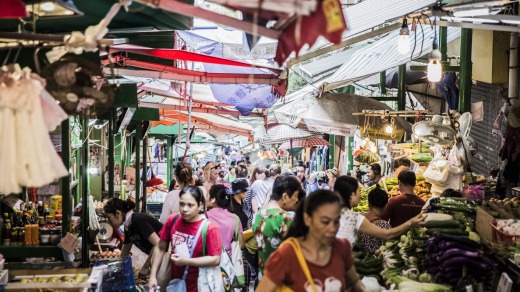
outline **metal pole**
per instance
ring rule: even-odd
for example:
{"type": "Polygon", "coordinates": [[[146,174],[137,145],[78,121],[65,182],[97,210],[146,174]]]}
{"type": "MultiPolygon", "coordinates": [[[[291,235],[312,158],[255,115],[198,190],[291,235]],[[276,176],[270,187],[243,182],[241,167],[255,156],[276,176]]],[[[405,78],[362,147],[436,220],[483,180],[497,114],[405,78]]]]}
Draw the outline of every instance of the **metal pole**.
{"type": "Polygon", "coordinates": [[[294,167],[294,163],[293,150],[293,141],[294,140],[290,139],[290,152],[291,166],[294,167]]]}
{"type": "Polygon", "coordinates": [[[519,37],[518,33],[511,33],[510,38],[510,42],[509,65],[509,76],[508,95],[509,101],[513,103],[517,101],[518,97],[518,43],[519,37]]]}
{"type": "Polygon", "coordinates": [[[405,82],[406,68],[406,64],[405,64],[398,66],[398,100],[397,109],[400,110],[405,110],[406,102],[406,86],[405,82]]]}
{"type": "Polygon", "coordinates": [[[472,29],[461,28],[461,46],[460,53],[461,57],[460,64],[461,70],[460,68],[459,99],[459,112],[469,112],[471,109],[471,90],[472,82],[471,78],[472,72],[472,63],[471,59],[472,43],[472,29]]]}
{"type": "Polygon", "coordinates": [[[348,171],[352,171],[353,169],[353,162],[354,137],[348,137],[348,171]]]}
{"type": "Polygon", "coordinates": [[[71,221],[72,205],[70,191],[71,191],[70,184],[70,121],[68,118],[61,123],[62,147],[62,160],[64,165],[68,172],[67,175],[61,178],[62,205],[63,214],[62,221],[63,219],[62,230],[62,236],[65,236],[70,230],[71,221]]]}
{"type": "Polygon", "coordinates": [[[335,156],[335,135],[331,134],[329,136],[329,145],[330,143],[329,150],[329,167],[327,168],[331,169],[334,168],[335,164],[334,158],[335,156]]]}
{"type": "Polygon", "coordinates": [[[146,206],[147,186],[147,171],[148,147],[147,138],[143,138],[143,146],[142,151],[143,161],[142,190],[142,204],[143,202],[142,211],[146,213],[146,206]]]}
{"type": "Polygon", "coordinates": [[[381,72],[380,73],[380,82],[381,94],[385,94],[387,93],[386,84],[386,70],[381,72]]]}
{"type": "MultiPolygon", "coordinates": [[[[141,181],[140,170],[140,149],[141,145],[140,144],[142,132],[141,127],[141,123],[137,122],[136,132],[135,137],[136,148],[135,153],[136,151],[135,158],[136,180],[135,192],[136,212],[140,212],[140,185],[141,181]]],[[[144,173],[144,169],[143,167],[143,171],[144,173]]]]}
{"type": "Polygon", "coordinates": [[[81,227],[83,239],[82,242],[82,267],[87,268],[89,264],[89,247],[88,222],[89,215],[88,204],[88,174],[89,152],[89,146],[88,127],[89,121],[88,116],[82,119],[83,126],[82,124],[81,140],[83,144],[81,148],[81,155],[82,161],[81,165],[82,195],[82,215],[81,213],[82,222],[81,227]]]}
{"type": "Polygon", "coordinates": [[[114,146],[115,148],[114,141],[114,125],[115,109],[110,109],[109,117],[108,132],[108,197],[113,199],[114,195],[114,177],[115,165],[114,146]]]}
{"type": "Polygon", "coordinates": [[[439,47],[441,54],[441,60],[443,63],[448,61],[447,52],[447,38],[448,34],[447,32],[448,28],[446,27],[441,27],[443,26],[439,27],[439,47]]]}
{"type": "Polygon", "coordinates": [[[167,164],[167,184],[168,190],[170,187],[170,183],[172,178],[171,174],[172,158],[172,138],[173,137],[169,136],[167,138],[167,164]]]}

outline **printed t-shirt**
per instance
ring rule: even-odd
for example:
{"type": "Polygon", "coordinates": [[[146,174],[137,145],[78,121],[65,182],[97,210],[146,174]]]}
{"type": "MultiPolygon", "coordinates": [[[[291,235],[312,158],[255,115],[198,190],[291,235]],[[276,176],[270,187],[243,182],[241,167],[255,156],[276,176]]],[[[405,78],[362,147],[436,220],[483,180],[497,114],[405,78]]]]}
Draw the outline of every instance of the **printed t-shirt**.
{"type": "MultiPolygon", "coordinates": [[[[235,230],[235,219],[236,215],[232,214],[228,210],[221,208],[213,208],[206,212],[208,219],[215,224],[219,228],[221,241],[223,246],[231,256],[231,243],[233,239],[235,230]]],[[[242,232],[242,226],[240,222],[237,217],[238,227],[238,231],[240,235],[242,232]]]]}
{"type": "MultiPolygon", "coordinates": [[[[346,291],[348,283],[345,282],[345,273],[353,267],[354,261],[352,254],[352,248],[349,242],[344,239],[336,238],[333,244],[329,262],[323,266],[316,265],[306,260],[308,268],[318,291],[346,291]]],[[[301,267],[296,254],[292,246],[286,243],[273,253],[266,263],[265,276],[267,277],[278,286],[286,285],[294,291],[313,291],[301,267]]]]}
{"type": "MultiPolygon", "coordinates": [[[[188,249],[191,249],[200,224],[204,221],[202,219],[196,222],[186,222],[180,216],[173,225],[173,220],[177,214],[170,215],[160,232],[160,239],[172,243],[172,254],[175,253],[174,247],[182,242],[186,242],[188,249]]],[[[206,239],[206,255],[211,256],[221,255],[222,248],[219,229],[215,224],[210,221],[208,227],[206,239]]],[[[198,267],[189,266],[188,273],[186,280],[187,291],[197,291],[198,267]]],[[[171,266],[171,275],[172,279],[182,279],[186,266],[176,266],[172,261],[171,266]]],[[[202,257],[202,232],[195,246],[193,254],[193,258],[202,257]]]]}
{"type": "Polygon", "coordinates": [[[289,227],[293,220],[293,217],[283,210],[274,208],[276,209],[261,209],[257,215],[252,229],[257,242],[259,259],[259,278],[260,280],[264,270],[265,264],[270,255],[278,248],[287,233],[289,227]]]}
{"type": "Polygon", "coordinates": [[[340,226],[338,232],[336,236],[338,238],[348,239],[352,247],[356,244],[358,234],[360,227],[365,219],[363,215],[356,213],[348,208],[344,208],[341,212],[340,222],[340,226]]]}
{"type": "Polygon", "coordinates": [[[422,208],[425,204],[425,201],[416,195],[406,194],[401,194],[397,196],[390,198],[384,211],[381,215],[381,219],[388,221],[392,227],[396,227],[404,223],[410,219],[416,216],[421,212],[422,208]]]}
{"type": "Polygon", "coordinates": [[[131,223],[127,229],[125,225],[125,235],[124,244],[133,244],[143,252],[148,254],[152,251],[153,245],[149,242],[148,237],[153,233],[159,233],[163,225],[158,220],[147,214],[143,213],[132,213],[131,223]]]}

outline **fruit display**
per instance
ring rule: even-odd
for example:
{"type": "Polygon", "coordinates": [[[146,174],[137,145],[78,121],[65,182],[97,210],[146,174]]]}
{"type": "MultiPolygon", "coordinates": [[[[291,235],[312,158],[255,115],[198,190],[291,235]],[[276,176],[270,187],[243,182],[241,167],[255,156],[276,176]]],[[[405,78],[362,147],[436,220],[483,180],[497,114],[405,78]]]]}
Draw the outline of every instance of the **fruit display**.
{"type": "Polygon", "coordinates": [[[415,187],[414,188],[414,192],[425,201],[429,199],[431,196],[430,190],[432,185],[425,181],[419,181],[421,182],[417,182],[415,187]]]}
{"type": "Polygon", "coordinates": [[[515,197],[511,198],[507,198],[500,200],[493,198],[489,200],[488,205],[493,211],[489,213],[496,218],[509,219],[520,218],[520,198],[515,197]]]}
{"type": "Polygon", "coordinates": [[[375,185],[372,186],[367,188],[361,188],[361,198],[358,204],[358,206],[354,207],[353,210],[354,212],[363,213],[369,211],[368,200],[368,193],[377,186],[375,185]]]}
{"type": "Polygon", "coordinates": [[[84,274],[70,274],[68,275],[48,275],[32,276],[24,277],[20,279],[20,283],[80,283],[85,282],[89,279],[88,275],[84,274]]]}

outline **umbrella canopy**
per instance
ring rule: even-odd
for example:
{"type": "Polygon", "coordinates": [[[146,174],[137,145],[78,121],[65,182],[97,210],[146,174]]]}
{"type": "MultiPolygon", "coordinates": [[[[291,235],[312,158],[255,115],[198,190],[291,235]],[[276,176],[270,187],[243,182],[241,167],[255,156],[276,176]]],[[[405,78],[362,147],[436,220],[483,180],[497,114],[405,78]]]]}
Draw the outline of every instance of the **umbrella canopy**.
{"type": "MultiPolygon", "coordinates": [[[[312,137],[308,138],[295,140],[293,140],[292,147],[295,148],[309,147],[322,146],[329,146],[329,142],[326,140],[320,137],[312,137]]],[[[286,150],[291,148],[290,141],[288,141],[280,145],[278,149],[286,150]]]]}
{"type": "Polygon", "coordinates": [[[297,139],[301,139],[319,135],[321,134],[317,132],[309,131],[308,129],[296,128],[286,125],[280,125],[272,127],[268,130],[266,135],[259,140],[263,144],[276,144],[286,142],[292,139],[296,140],[297,139]]]}
{"type": "MultiPolygon", "coordinates": [[[[273,111],[278,122],[292,126],[296,126],[303,121],[310,131],[346,136],[353,136],[358,126],[363,126],[366,121],[364,117],[354,116],[351,114],[365,110],[384,110],[393,111],[390,107],[381,102],[371,98],[348,93],[326,93],[319,97],[314,97],[313,94],[307,94],[300,100],[296,100],[273,111]]],[[[411,133],[411,126],[405,119],[397,117],[395,125],[397,127],[411,133]]]]}

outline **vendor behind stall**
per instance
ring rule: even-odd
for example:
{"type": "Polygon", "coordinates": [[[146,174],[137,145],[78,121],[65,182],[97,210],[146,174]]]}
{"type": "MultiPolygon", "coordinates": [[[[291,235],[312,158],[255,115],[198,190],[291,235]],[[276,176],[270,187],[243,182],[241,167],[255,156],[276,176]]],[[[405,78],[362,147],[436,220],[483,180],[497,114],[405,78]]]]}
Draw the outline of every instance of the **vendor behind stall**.
{"type": "MultiPolygon", "coordinates": [[[[158,244],[160,239],[158,234],[163,225],[156,218],[144,213],[134,213],[135,203],[128,199],[124,201],[118,198],[112,198],[105,204],[104,211],[108,219],[111,226],[115,229],[124,224],[125,237],[121,255],[123,257],[129,254],[133,244],[144,253],[150,255],[151,251],[158,244]]],[[[149,255],[139,274],[144,276],[148,274],[151,258],[149,255]]]]}
{"type": "Polygon", "coordinates": [[[393,172],[392,178],[397,178],[400,172],[405,169],[411,167],[411,162],[407,157],[403,157],[399,159],[397,159],[395,160],[393,165],[394,169],[394,174],[393,172]]]}
{"type": "Polygon", "coordinates": [[[366,186],[369,187],[373,185],[377,184],[381,181],[382,177],[381,173],[382,171],[380,164],[375,163],[371,165],[370,166],[368,172],[368,177],[369,181],[367,182],[366,186]]]}

